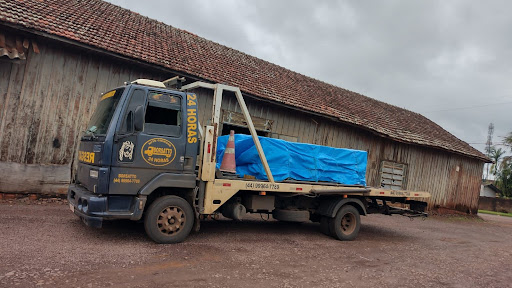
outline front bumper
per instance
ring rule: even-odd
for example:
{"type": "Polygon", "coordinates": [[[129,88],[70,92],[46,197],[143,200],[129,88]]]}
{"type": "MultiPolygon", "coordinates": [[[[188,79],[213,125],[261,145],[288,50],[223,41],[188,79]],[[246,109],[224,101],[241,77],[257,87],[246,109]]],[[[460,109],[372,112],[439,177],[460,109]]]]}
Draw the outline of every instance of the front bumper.
{"type": "Polygon", "coordinates": [[[146,196],[125,196],[121,195],[103,196],[92,193],[80,185],[72,184],[69,186],[67,198],[71,209],[87,226],[101,228],[104,220],[124,219],[135,220],[140,220],[142,216],[146,200],[146,196]]]}

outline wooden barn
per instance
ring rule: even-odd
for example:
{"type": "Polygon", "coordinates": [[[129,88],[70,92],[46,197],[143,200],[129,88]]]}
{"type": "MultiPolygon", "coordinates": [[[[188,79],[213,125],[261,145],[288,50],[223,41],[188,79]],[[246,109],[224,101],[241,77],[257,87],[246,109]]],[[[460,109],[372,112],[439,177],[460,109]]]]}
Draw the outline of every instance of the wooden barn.
{"type": "MultiPolygon", "coordinates": [[[[240,87],[246,98],[249,109],[255,120],[259,134],[287,140],[369,151],[367,179],[369,185],[431,192],[430,208],[441,206],[473,213],[477,211],[483,165],[490,160],[480,152],[421,115],[311,78],[138,14],[109,3],[97,0],[72,1],[0,0],[0,192],[64,193],[72,176],[78,140],[101,94],[108,89],[139,78],[163,80],[177,75],[185,77],[188,83],[199,80],[215,83],[224,83],[240,87]]],[[[236,102],[225,97],[222,128],[224,132],[234,129],[242,134],[246,129],[236,102]]],[[[199,93],[203,125],[207,122],[205,114],[210,113],[211,99],[206,93],[199,93]]]]}

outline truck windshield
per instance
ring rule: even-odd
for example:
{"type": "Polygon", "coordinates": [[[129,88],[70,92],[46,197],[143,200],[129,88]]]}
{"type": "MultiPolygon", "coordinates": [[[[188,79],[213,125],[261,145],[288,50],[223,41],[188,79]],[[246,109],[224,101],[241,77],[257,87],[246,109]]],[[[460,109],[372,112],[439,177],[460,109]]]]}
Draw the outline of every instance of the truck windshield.
{"type": "Polygon", "coordinates": [[[102,95],[100,101],[95,110],[87,127],[86,133],[89,133],[93,135],[102,135],[106,134],[107,130],[120,98],[125,88],[120,88],[115,90],[110,91],[102,95]]]}

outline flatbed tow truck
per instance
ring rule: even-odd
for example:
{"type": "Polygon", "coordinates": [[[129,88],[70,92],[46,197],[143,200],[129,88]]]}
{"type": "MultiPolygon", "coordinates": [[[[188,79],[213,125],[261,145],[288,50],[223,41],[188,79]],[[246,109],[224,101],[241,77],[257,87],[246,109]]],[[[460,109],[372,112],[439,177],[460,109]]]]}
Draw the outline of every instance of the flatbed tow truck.
{"type": "Polygon", "coordinates": [[[320,223],[320,231],[338,240],[354,240],[358,234],[360,227],[360,216],[373,213],[405,215],[411,217],[426,217],[424,199],[431,196],[428,192],[392,190],[357,185],[289,180],[278,182],[274,179],[239,87],[225,85],[196,82],[181,87],[182,78],[175,77],[163,82],[141,79],[132,82],[103,94],[80,143],[76,176],[68,191],[69,208],[87,225],[100,228],[105,220],[126,219],[143,221],[147,235],[157,243],[175,243],[183,241],[193,229],[198,231],[201,219],[215,217],[220,214],[235,220],[241,220],[246,213],[265,213],[280,221],[312,221],[320,223]],[[266,174],[268,181],[242,178],[235,175],[225,175],[216,169],[216,154],[220,123],[221,106],[223,94],[236,97],[240,106],[266,174]],[[213,90],[213,104],[210,124],[202,128],[198,120],[197,98],[193,91],[199,88],[213,90]],[[403,203],[410,208],[397,208],[389,203],[403,203]]]}

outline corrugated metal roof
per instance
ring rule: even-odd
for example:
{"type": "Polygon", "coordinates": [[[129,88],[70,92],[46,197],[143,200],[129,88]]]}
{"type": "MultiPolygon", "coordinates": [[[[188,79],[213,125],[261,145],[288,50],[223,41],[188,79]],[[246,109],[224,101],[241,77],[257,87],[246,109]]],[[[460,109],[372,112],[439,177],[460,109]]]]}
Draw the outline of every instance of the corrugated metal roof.
{"type": "Polygon", "coordinates": [[[485,155],[445,130],[424,116],[306,76],[197,36],[184,30],[173,27],[112,4],[98,0],[66,1],[53,0],[41,1],[34,0],[16,1],[0,0],[0,21],[14,24],[56,35],[102,49],[216,82],[239,86],[243,92],[265,99],[274,101],[306,110],[335,117],[341,121],[366,128],[386,137],[403,142],[433,147],[458,153],[488,161],[485,155]]]}
{"type": "MultiPolygon", "coordinates": [[[[28,50],[31,43],[29,39],[22,37],[3,32],[0,32],[0,58],[8,58],[12,60],[26,60],[26,54],[28,50]]],[[[32,46],[38,54],[37,44],[34,42],[32,42],[32,46]]]]}

